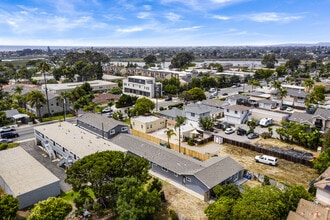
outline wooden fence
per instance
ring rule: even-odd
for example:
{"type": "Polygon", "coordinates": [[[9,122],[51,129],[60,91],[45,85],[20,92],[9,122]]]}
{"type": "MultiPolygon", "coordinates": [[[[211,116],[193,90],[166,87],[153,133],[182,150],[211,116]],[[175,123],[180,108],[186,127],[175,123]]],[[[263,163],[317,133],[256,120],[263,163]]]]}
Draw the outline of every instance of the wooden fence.
{"type": "Polygon", "coordinates": [[[223,143],[227,143],[233,145],[258,152],[262,154],[264,154],[272,156],[283,159],[297,163],[300,163],[304,165],[312,167],[313,166],[313,162],[310,160],[304,158],[300,158],[293,156],[295,155],[290,155],[283,152],[278,152],[274,150],[261,145],[253,145],[248,143],[240,142],[238,141],[225,138],[223,138],[223,143]]]}
{"type": "MultiPolygon", "coordinates": [[[[130,130],[133,135],[140,137],[144,139],[155,143],[159,145],[161,143],[159,142],[167,143],[167,140],[164,140],[149,134],[145,133],[132,129],[130,130]]],[[[203,161],[209,159],[210,157],[210,155],[203,154],[193,150],[189,149],[181,145],[180,150],[180,152],[191,157],[196,158],[203,161]]],[[[179,147],[177,144],[171,143],[170,142],[170,147],[171,149],[179,152],[179,147]]]]}

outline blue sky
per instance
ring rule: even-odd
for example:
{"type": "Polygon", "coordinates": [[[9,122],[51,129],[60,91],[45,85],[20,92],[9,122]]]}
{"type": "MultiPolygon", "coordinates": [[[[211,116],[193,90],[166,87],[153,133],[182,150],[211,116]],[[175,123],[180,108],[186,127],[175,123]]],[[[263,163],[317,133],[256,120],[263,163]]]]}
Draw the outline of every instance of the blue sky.
{"type": "Polygon", "coordinates": [[[156,0],[58,0],[1,0],[0,9],[0,45],[86,46],[214,46],[267,45],[287,43],[313,43],[330,41],[330,0],[156,0]]]}

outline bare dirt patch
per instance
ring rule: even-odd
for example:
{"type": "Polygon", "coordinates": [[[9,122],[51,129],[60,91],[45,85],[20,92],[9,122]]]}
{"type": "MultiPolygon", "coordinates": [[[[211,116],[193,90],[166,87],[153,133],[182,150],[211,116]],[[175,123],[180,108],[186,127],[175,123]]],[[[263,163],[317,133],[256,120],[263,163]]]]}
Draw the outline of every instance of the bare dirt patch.
{"type": "MultiPolygon", "coordinates": [[[[181,219],[194,220],[202,220],[207,219],[206,215],[204,213],[205,208],[208,206],[208,203],[201,200],[183,191],[168,183],[164,182],[163,183],[163,190],[165,194],[166,202],[166,207],[172,209],[177,213],[178,213],[181,218],[181,219]]],[[[168,215],[167,218],[163,218],[168,219],[168,215]]]]}
{"type": "MultiPolygon", "coordinates": [[[[289,185],[301,185],[308,189],[310,181],[318,177],[316,170],[307,166],[301,164],[288,161],[283,159],[279,159],[278,166],[275,167],[255,162],[254,158],[256,155],[260,155],[260,153],[228,144],[224,144],[219,153],[219,155],[229,155],[238,162],[246,169],[255,172],[266,175],[275,180],[289,185]]],[[[273,139],[258,139],[255,143],[274,146],[278,147],[293,148],[306,151],[306,150],[298,146],[280,142],[279,140],[273,139]]]]}

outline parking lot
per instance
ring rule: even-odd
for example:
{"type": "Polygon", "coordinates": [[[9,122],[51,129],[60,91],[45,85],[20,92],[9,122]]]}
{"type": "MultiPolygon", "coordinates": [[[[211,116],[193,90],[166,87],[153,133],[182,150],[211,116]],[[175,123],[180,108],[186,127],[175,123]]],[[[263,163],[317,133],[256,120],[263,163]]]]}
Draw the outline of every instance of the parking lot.
{"type": "Polygon", "coordinates": [[[24,142],[20,144],[20,146],[45,167],[57,177],[60,179],[60,187],[62,192],[66,192],[71,190],[72,189],[71,185],[68,184],[64,182],[65,178],[66,178],[65,169],[57,166],[58,160],[51,161],[47,154],[39,147],[35,145],[35,141],[27,141],[29,142],[24,142]]]}

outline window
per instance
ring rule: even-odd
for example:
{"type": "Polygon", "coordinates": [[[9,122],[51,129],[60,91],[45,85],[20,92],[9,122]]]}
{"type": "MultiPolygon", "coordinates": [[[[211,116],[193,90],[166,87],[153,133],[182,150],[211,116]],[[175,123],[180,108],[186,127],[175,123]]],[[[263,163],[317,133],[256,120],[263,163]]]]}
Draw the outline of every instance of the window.
{"type": "Polygon", "coordinates": [[[115,134],[115,130],[113,128],[110,132],[110,134],[115,134]]]}
{"type": "Polygon", "coordinates": [[[239,111],[235,111],[235,114],[239,113],[237,112],[239,111]]]}
{"type": "Polygon", "coordinates": [[[162,166],[162,170],[166,172],[168,172],[168,169],[167,169],[163,167],[162,166]]]}
{"type": "Polygon", "coordinates": [[[152,128],[152,124],[151,123],[150,128],[152,128]]]}
{"type": "Polygon", "coordinates": [[[229,109],[227,109],[227,112],[229,112],[229,109]]]}
{"type": "Polygon", "coordinates": [[[191,116],[194,117],[195,117],[195,113],[191,113],[191,116]]]}
{"type": "Polygon", "coordinates": [[[191,182],[191,178],[187,177],[186,176],[186,181],[189,182],[191,182]]]}
{"type": "Polygon", "coordinates": [[[123,132],[128,130],[128,128],[126,127],[122,127],[121,130],[123,132]]]}
{"type": "Polygon", "coordinates": [[[143,129],[143,125],[141,125],[142,130],[143,129]]]}

